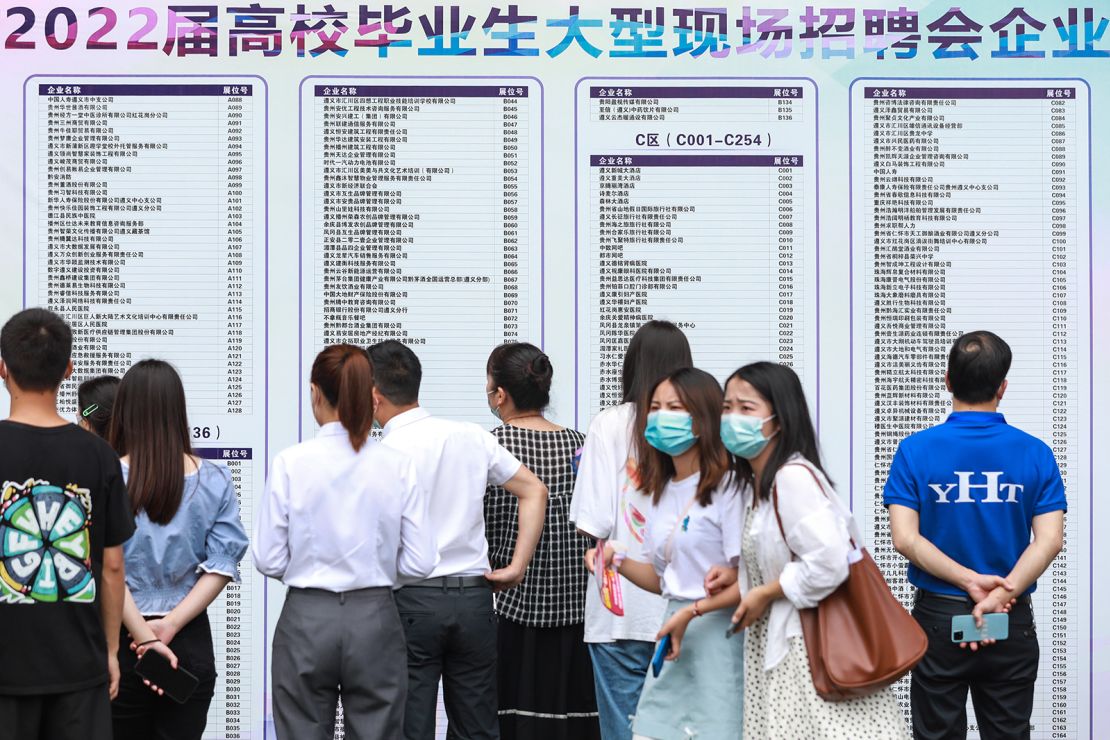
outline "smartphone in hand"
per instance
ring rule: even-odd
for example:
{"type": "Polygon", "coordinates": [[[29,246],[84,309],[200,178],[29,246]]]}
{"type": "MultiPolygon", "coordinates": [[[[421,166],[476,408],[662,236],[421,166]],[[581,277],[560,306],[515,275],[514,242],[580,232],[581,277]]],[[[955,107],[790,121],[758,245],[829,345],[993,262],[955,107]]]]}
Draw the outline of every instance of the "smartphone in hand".
{"type": "Polygon", "coordinates": [[[983,628],[976,627],[974,615],[961,615],[953,616],[951,627],[951,639],[953,643],[980,642],[987,640],[1004,640],[1008,638],[1008,629],[1009,613],[990,613],[983,615],[983,628]]]}
{"type": "Polygon", "coordinates": [[[666,656],[670,651],[671,641],[671,637],[668,633],[658,642],[651,664],[654,677],[658,677],[663,667],[666,656]]]}
{"type": "Polygon", "coordinates": [[[137,674],[164,691],[165,695],[180,703],[187,701],[199,684],[199,680],[193,674],[181,667],[174,669],[167,658],[156,650],[147,650],[137,663],[135,669],[137,674]]]}

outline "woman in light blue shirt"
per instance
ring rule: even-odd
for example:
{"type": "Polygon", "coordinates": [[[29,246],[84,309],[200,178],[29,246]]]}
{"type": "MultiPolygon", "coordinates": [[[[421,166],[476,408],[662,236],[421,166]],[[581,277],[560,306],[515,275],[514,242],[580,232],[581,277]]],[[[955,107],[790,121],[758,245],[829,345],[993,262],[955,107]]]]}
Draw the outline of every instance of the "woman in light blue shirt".
{"type": "Polygon", "coordinates": [[[116,740],[159,738],[201,738],[214,692],[216,674],[212,637],[206,610],[231,580],[239,582],[238,565],[249,544],[240,517],[236,492],[229,471],[192,454],[184,390],[179,376],[172,366],[160,360],[145,360],[132,367],[120,382],[108,439],[121,457],[137,529],[124,548],[127,584],[124,623],[133,638],[120,640],[120,692],[113,704],[113,727],[116,740]],[[143,620],[161,642],[171,647],[183,667],[201,679],[199,685],[184,705],[150,691],[134,671],[136,656],[129,646],[143,620]]]}

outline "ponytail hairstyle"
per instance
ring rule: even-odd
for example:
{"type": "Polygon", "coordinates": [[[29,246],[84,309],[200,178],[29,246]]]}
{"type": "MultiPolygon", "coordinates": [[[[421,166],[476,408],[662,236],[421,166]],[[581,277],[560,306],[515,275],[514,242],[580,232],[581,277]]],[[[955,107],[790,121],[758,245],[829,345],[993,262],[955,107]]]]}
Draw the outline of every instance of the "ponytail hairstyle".
{"type": "Polygon", "coordinates": [[[312,367],[310,379],[330,405],[336,409],[341,423],[347,431],[353,448],[357,451],[361,449],[369,435],[373,419],[373,400],[371,390],[373,383],[373,374],[369,357],[366,351],[351,344],[340,344],[327,347],[316,357],[312,367]]]}
{"type": "MultiPolygon", "coordinates": [[[[697,451],[700,476],[696,492],[696,500],[703,507],[711,504],[713,492],[730,476],[730,457],[720,437],[720,426],[724,396],[720,384],[711,374],[696,368],[688,367],[679,369],[656,381],[646,392],[645,406],[650,407],[655,390],[665,381],[671,382],[679,398],[692,418],[697,439],[693,448],[697,451]]],[[[639,469],[644,491],[651,494],[654,505],[658,504],[665,487],[676,473],[672,457],[644,443],[649,452],[639,458],[639,469]]],[[[644,427],[637,427],[637,440],[644,438],[644,427]]]]}
{"type": "Polygon", "coordinates": [[[182,381],[173,366],[163,360],[150,359],[137,362],[120,381],[108,430],[108,440],[119,456],[130,456],[127,486],[133,514],[146,513],[152,523],[167,525],[178,511],[184,494],[185,456],[192,453],[186,409],[186,400],[182,381]]]}
{"type": "Polygon", "coordinates": [[[541,411],[549,405],[553,368],[547,355],[531,343],[505,343],[493,349],[489,357],[486,370],[492,380],[495,388],[501,387],[511,398],[517,409],[521,411],[541,411]]]}
{"type": "Polygon", "coordinates": [[[88,425],[90,430],[100,437],[107,439],[111,419],[118,388],[120,384],[120,378],[114,376],[106,375],[86,380],[80,384],[77,391],[78,405],[78,412],[88,425]]]}

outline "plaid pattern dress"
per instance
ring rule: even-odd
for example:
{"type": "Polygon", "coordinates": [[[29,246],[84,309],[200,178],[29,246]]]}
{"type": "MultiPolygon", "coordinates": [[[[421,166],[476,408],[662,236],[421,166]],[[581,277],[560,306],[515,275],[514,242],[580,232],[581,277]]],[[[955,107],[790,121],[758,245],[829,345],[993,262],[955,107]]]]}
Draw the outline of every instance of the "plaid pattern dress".
{"type": "MultiPolygon", "coordinates": [[[[501,740],[601,740],[590,655],[584,641],[584,607],[588,576],[581,557],[591,541],[579,535],[568,518],[575,477],[572,458],[584,443],[584,436],[575,430],[541,431],[503,425],[492,431],[501,444],[524,464],[550,489],[543,532],[522,584],[512,590],[495,594],[495,608],[498,615],[498,714],[501,740]]],[[[485,499],[486,532],[491,566],[498,569],[510,563],[517,535],[517,499],[501,487],[488,487],[485,499]]]]}
{"type": "MultiPolygon", "coordinates": [[[[503,446],[535,474],[548,488],[549,496],[543,532],[522,584],[512,590],[495,594],[495,609],[500,617],[529,627],[552,627],[583,623],[584,619],[584,601],[588,575],[582,563],[582,555],[592,544],[590,540],[578,534],[568,515],[575,479],[572,458],[584,442],[584,434],[574,430],[542,431],[502,425],[492,431],[503,446]]],[[[500,486],[489,486],[485,498],[485,519],[490,562],[493,569],[505,567],[511,562],[517,534],[517,498],[500,486]]]]}

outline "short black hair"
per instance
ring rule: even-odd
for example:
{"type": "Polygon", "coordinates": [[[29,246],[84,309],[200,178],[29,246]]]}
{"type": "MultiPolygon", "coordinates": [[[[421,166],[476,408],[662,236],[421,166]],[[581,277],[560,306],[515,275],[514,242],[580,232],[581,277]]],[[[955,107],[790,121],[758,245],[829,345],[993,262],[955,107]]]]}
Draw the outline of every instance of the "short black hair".
{"type": "Polygon", "coordinates": [[[10,318],[0,331],[0,355],[15,383],[23,390],[36,392],[56,390],[64,380],[72,349],[72,332],[69,325],[57,314],[42,308],[32,308],[21,311],[10,318]]]}
{"type": "Polygon", "coordinates": [[[544,409],[550,404],[550,390],[553,374],[553,368],[548,356],[535,346],[529,343],[516,342],[500,345],[493,350],[488,358],[486,372],[493,380],[494,388],[503,388],[510,397],[519,411],[539,411],[544,409]]]}
{"type": "Polygon", "coordinates": [[[964,334],[956,339],[949,353],[948,366],[948,377],[953,397],[961,402],[972,404],[989,402],[995,398],[1009,371],[1012,361],[1012,351],[1008,344],[992,332],[980,330],[964,334]]]}
{"type": "Polygon", "coordinates": [[[367,347],[373,369],[373,381],[380,394],[392,403],[399,406],[409,405],[418,402],[422,373],[420,361],[412,350],[397,340],[387,340],[367,347]]]}

